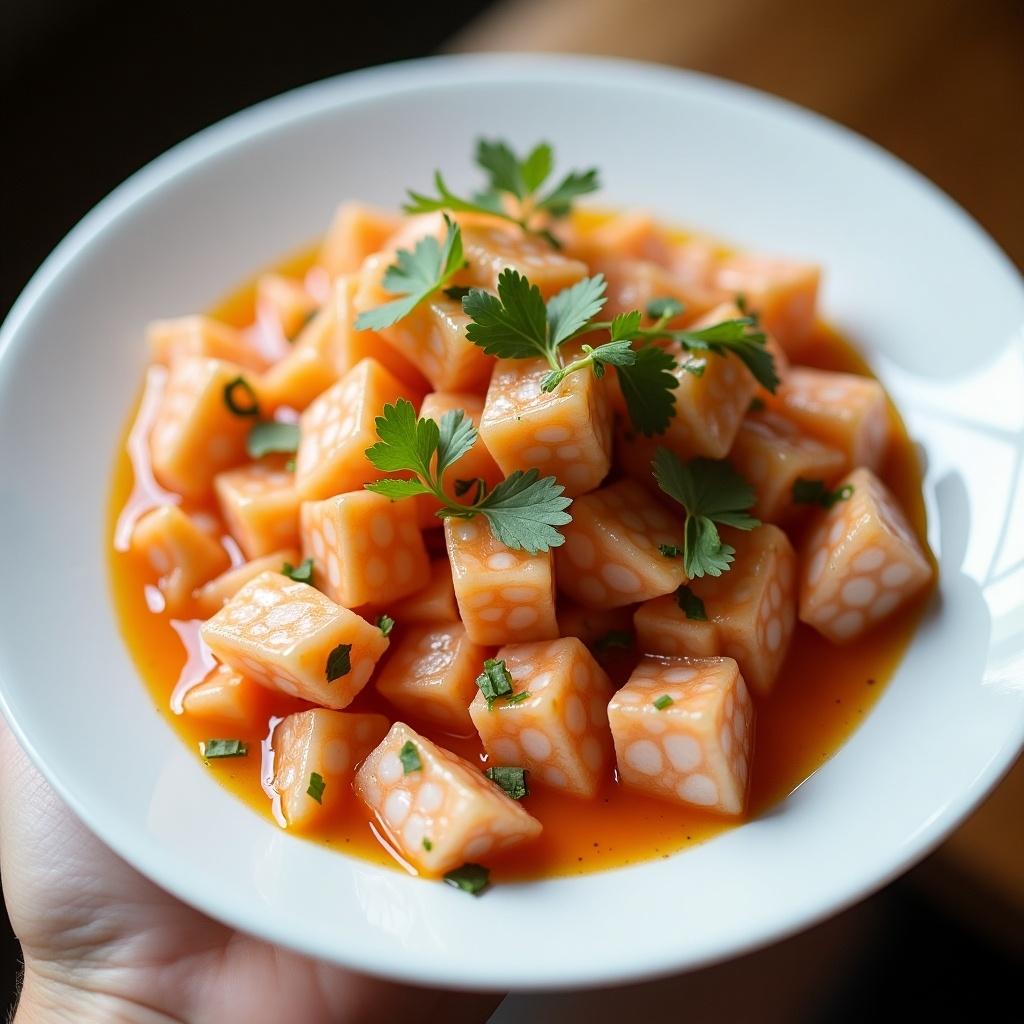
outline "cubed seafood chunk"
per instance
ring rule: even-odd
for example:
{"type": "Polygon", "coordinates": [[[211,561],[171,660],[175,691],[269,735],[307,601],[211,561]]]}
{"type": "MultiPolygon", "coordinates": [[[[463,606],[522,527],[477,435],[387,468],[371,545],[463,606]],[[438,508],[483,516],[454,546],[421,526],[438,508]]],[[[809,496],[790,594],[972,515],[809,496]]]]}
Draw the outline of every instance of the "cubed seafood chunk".
{"type": "Polygon", "coordinates": [[[451,623],[459,621],[459,613],[450,563],[446,556],[431,561],[428,582],[418,591],[396,603],[388,605],[394,620],[404,625],[435,623],[451,623]]]}
{"type": "Polygon", "coordinates": [[[635,603],[675,591],[686,578],[681,559],[664,557],[658,545],[679,545],[682,533],[682,519],[669,513],[657,500],[634,481],[624,480],[575,499],[572,508],[572,522],[563,527],[564,545],[554,550],[558,588],[574,601],[588,608],[612,608],[635,603]]]}
{"type": "Polygon", "coordinates": [[[488,649],[471,643],[462,623],[436,623],[402,629],[387,662],[376,681],[376,689],[404,716],[423,720],[462,735],[473,733],[473,726],[469,713],[469,706],[477,692],[476,680],[489,653],[488,649]]]}
{"type": "Polygon", "coordinates": [[[331,277],[356,273],[367,257],[385,247],[388,241],[402,226],[402,218],[391,211],[358,202],[348,201],[340,205],[322,242],[317,262],[331,277]]]}
{"type": "Polygon", "coordinates": [[[208,677],[185,693],[182,703],[184,713],[192,717],[200,718],[246,736],[265,730],[270,713],[269,694],[265,688],[225,665],[218,665],[208,677]]]}
{"type": "Polygon", "coordinates": [[[300,423],[300,442],[296,457],[295,481],[300,496],[307,500],[330,497],[336,494],[360,489],[365,484],[386,475],[377,470],[366,457],[365,451],[377,441],[375,422],[386,404],[395,403],[400,397],[414,402],[415,395],[375,359],[368,358],[363,360],[314,401],[303,413],[300,423]]]}
{"type": "Polygon", "coordinates": [[[335,709],[345,708],[366,685],[376,664],[390,643],[381,630],[351,611],[336,604],[315,588],[273,572],[265,572],[248,583],[201,627],[201,637],[219,660],[272,690],[335,709]]]}
{"type": "Polygon", "coordinates": [[[342,494],[320,501],[303,502],[301,512],[302,545],[304,557],[313,559],[316,584],[333,600],[347,608],[380,603],[410,595],[427,584],[429,577],[429,560],[416,519],[416,507],[412,502],[395,502],[365,489],[342,494]]]}
{"type": "Polygon", "coordinates": [[[248,342],[241,331],[208,316],[195,315],[155,321],[147,326],[147,340],[154,362],[169,366],[180,359],[190,357],[202,357],[225,361],[243,368],[259,372],[266,368],[266,360],[259,350],[248,342]]]}
{"type": "MultiPolygon", "coordinates": [[[[443,481],[445,492],[455,500],[471,500],[476,489],[471,489],[460,498],[457,491],[460,481],[465,484],[482,479],[490,490],[502,480],[502,473],[489,451],[482,437],[478,437],[472,448],[448,468],[443,481]]],[[[446,413],[459,410],[463,411],[467,419],[479,428],[484,407],[483,399],[479,395],[463,392],[431,392],[425,396],[419,411],[419,418],[431,419],[439,424],[446,413]]],[[[440,501],[429,495],[421,495],[415,499],[419,506],[419,522],[424,529],[441,526],[443,521],[435,514],[441,507],[440,501]]]]}
{"type": "Polygon", "coordinates": [[[844,473],[861,466],[877,472],[884,461],[892,431],[887,397],[880,383],[872,378],[853,374],[832,372],[803,367],[793,367],[770,405],[773,409],[792,422],[804,433],[842,452],[846,458],[844,473]]]}
{"type": "Polygon", "coordinates": [[[610,469],[612,447],[612,416],[604,382],[588,371],[569,374],[553,392],[543,392],[540,385],[551,369],[544,360],[498,360],[491,379],[480,424],[480,435],[497,464],[505,474],[536,468],[544,475],[554,475],[570,497],[582,494],[599,486],[610,469]]]}
{"type": "Polygon", "coordinates": [[[353,785],[355,792],[378,819],[386,835],[403,858],[423,875],[436,876],[537,837],[542,829],[541,823],[488,779],[475,766],[420,735],[399,721],[357,771],[353,785]]]}
{"type": "Polygon", "coordinates": [[[295,548],[299,539],[299,499],[295,487],[294,474],[284,468],[283,459],[268,460],[220,473],[214,478],[214,488],[225,523],[247,559],[254,559],[284,548],[295,548]]]}
{"type": "Polygon", "coordinates": [[[731,569],[718,577],[706,576],[688,583],[689,592],[703,602],[705,619],[689,617],[684,607],[688,602],[668,594],[639,606],[634,618],[638,648],[646,654],[697,656],[724,655],[736,660],[748,685],[757,694],[767,694],[772,689],[787,654],[796,621],[796,556],[786,535],[775,526],[766,524],[747,532],[722,528],[722,538],[736,549],[731,569]]]}
{"type": "Polygon", "coordinates": [[[209,617],[214,614],[248,582],[266,571],[281,572],[286,563],[296,567],[300,561],[300,555],[297,548],[289,548],[279,550],[228,569],[199,587],[193,594],[196,611],[202,617],[209,617]]]}
{"type": "Polygon", "coordinates": [[[753,740],[754,708],[736,662],[730,658],[661,658],[648,656],[642,659],[625,686],[612,697],[608,710],[620,781],[627,786],[655,797],[734,816],[744,812],[753,740]]]}
{"type": "MultiPolygon", "coordinates": [[[[667,265],[672,250],[668,232],[648,210],[631,210],[601,218],[599,222],[580,225],[575,220],[566,228],[570,235],[566,251],[589,264],[605,256],[616,256],[627,259],[650,262],[662,266],[667,265]]],[[[643,309],[643,305],[630,307],[643,309]]]]}
{"type": "Polygon", "coordinates": [[[497,654],[510,673],[516,700],[497,698],[489,708],[484,692],[478,692],[468,710],[492,765],[526,768],[531,782],[538,781],[550,787],[585,798],[595,797],[604,778],[609,777],[612,758],[612,745],[606,707],[614,689],[608,677],[579,639],[570,637],[547,642],[504,646],[497,654]]]}
{"type": "Polygon", "coordinates": [[[606,303],[601,314],[602,319],[637,310],[644,314],[653,299],[671,298],[681,302],[685,309],[683,317],[672,320],[673,326],[706,312],[715,305],[719,296],[696,281],[682,278],[663,264],[646,259],[623,258],[619,255],[613,254],[594,260],[593,271],[603,273],[608,283],[606,303]]]}
{"type": "MultiPolygon", "coordinates": [[[[438,293],[416,307],[410,314],[391,326],[379,329],[378,336],[415,366],[436,391],[479,391],[485,388],[494,360],[466,338],[465,331],[468,320],[459,301],[438,293]]],[[[396,297],[383,288],[383,276],[394,258],[392,254],[382,253],[368,259],[362,270],[353,305],[357,313],[367,312],[392,300],[396,297]]]]}
{"type": "Polygon", "coordinates": [[[729,296],[742,296],[748,309],[758,314],[760,322],[769,333],[774,336],[788,353],[797,356],[808,341],[815,323],[820,270],[816,265],[754,254],[742,253],[728,256],[720,262],[714,277],[714,284],[729,296]]]}
{"type": "Polygon", "coordinates": [[[460,217],[464,255],[467,263],[467,274],[469,284],[491,291],[497,291],[498,278],[503,271],[510,268],[529,279],[546,299],[580,281],[589,272],[586,264],[555,250],[544,240],[528,237],[519,229],[496,222],[460,217]]]}
{"type": "Polygon", "coordinates": [[[317,308],[317,303],[304,286],[302,281],[275,273],[267,273],[259,276],[256,285],[256,305],[258,318],[272,320],[285,338],[294,339],[317,308]]]}
{"type": "Polygon", "coordinates": [[[555,606],[553,559],[550,550],[534,554],[509,548],[497,540],[481,516],[472,520],[446,519],[445,536],[456,597],[461,617],[470,639],[477,644],[494,645],[556,638],[558,634],[555,606]]]}
{"type": "Polygon", "coordinates": [[[896,498],[870,470],[861,467],[842,480],[838,488],[853,487],[850,496],[822,514],[807,538],[801,552],[801,569],[799,617],[834,643],[850,642],[879,621],[891,615],[932,581],[933,569],[896,498]]]}
{"type": "Polygon", "coordinates": [[[171,612],[180,611],[191,598],[193,590],[224,571],[230,564],[229,556],[223,546],[177,506],[167,505],[150,511],[139,520],[134,529],[131,540],[132,549],[142,555],[153,570],[159,574],[158,585],[171,612]]]}
{"type": "Polygon", "coordinates": [[[279,795],[281,812],[288,826],[300,829],[312,825],[349,801],[356,767],[388,732],[389,722],[382,714],[354,713],[317,708],[288,715],[275,727],[271,741],[274,759],[273,787],[279,795]]]}
{"type": "Polygon", "coordinates": [[[827,487],[844,472],[847,460],[843,453],[805,434],[788,420],[770,412],[756,412],[747,416],[741,425],[729,456],[730,462],[755,490],[757,500],[751,511],[752,515],[766,522],[782,522],[796,511],[793,500],[793,487],[798,479],[822,481],[827,487]]]}
{"type": "Polygon", "coordinates": [[[161,485],[188,498],[201,499],[207,496],[217,473],[246,461],[246,440],[260,409],[255,376],[244,372],[240,366],[220,360],[193,356],[176,360],[170,368],[166,388],[149,438],[153,473],[161,485]]]}

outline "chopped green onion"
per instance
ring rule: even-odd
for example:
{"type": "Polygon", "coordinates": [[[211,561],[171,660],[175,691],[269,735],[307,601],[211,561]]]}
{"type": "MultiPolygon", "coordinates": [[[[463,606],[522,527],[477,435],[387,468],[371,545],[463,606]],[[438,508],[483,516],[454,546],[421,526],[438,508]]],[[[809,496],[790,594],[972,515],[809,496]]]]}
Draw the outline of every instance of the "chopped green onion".
{"type": "Polygon", "coordinates": [[[385,636],[389,636],[395,624],[395,620],[386,614],[381,614],[377,620],[377,625],[381,632],[385,636]]]}
{"type": "Polygon", "coordinates": [[[227,383],[223,390],[224,401],[228,408],[234,415],[242,417],[258,416],[260,411],[258,399],[252,386],[242,376],[238,376],[227,383]],[[248,400],[247,404],[239,404],[237,392],[241,392],[243,398],[248,400]]]}
{"type": "Polygon", "coordinates": [[[518,800],[529,795],[529,791],[526,781],[527,771],[521,767],[501,766],[487,768],[484,774],[493,782],[497,784],[510,798],[518,800]]]}
{"type": "Polygon", "coordinates": [[[674,702],[673,698],[666,694],[660,696],[653,701],[653,706],[659,711],[664,710],[673,704],[674,702]]]}
{"type": "Polygon", "coordinates": [[[477,895],[487,888],[489,881],[489,869],[474,863],[467,863],[449,872],[443,876],[446,883],[472,895],[477,895]]]}
{"type": "Polygon", "coordinates": [[[403,767],[403,773],[407,775],[413,772],[422,770],[422,764],[418,749],[412,741],[407,741],[400,750],[399,757],[403,767]]]}
{"type": "Polygon", "coordinates": [[[296,582],[311,583],[314,569],[314,563],[312,558],[307,558],[297,566],[294,566],[290,563],[286,561],[281,569],[282,574],[296,582]]]}
{"type": "Polygon", "coordinates": [[[326,785],[322,776],[316,772],[311,772],[307,794],[319,804],[322,804],[322,798],[326,785]]]}
{"type": "Polygon", "coordinates": [[[676,592],[677,605],[684,613],[688,619],[696,621],[708,621],[704,601],[694,593],[688,585],[681,585],[676,592]]]}
{"type": "Polygon", "coordinates": [[[247,756],[247,746],[243,741],[236,739],[209,739],[199,743],[200,751],[204,758],[209,759],[247,756]]]}

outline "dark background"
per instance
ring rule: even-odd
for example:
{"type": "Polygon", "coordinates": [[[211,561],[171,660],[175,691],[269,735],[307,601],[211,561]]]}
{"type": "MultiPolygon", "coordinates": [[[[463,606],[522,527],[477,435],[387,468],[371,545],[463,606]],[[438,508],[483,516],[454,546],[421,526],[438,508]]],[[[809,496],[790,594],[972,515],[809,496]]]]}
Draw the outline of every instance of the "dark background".
{"type": "MultiPolygon", "coordinates": [[[[829,16],[810,29],[801,19],[810,9],[799,0],[786,0],[771,7],[749,0],[749,15],[737,18],[736,3],[723,3],[733,20],[708,44],[707,13],[699,4],[644,2],[649,28],[638,34],[628,0],[617,13],[607,3],[582,6],[572,0],[529,2],[491,4],[471,0],[415,5],[222,3],[155,5],[106,0],[8,0],[0,9],[0,93],[3,112],[3,214],[0,311],[6,311],[39,263],[76,221],[122,180],[177,141],[239,109],[290,88],[354,68],[432,53],[460,33],[466,48],[532,47],[530,16],[537,46],[649,56],[745,80],[825,111],[898,151],[953,192],[1019,260],[1024,216],[1021,199],[1024,80],[1024,23],[1019,2],[865,4],[861,20],[851,20],[862,5],[833,0],[815,6],[829,16]],[[778,20],[787,9],[812,65],[816,46],[838,45],[833,62],[816,77],[787,59],[794,38],[778,20]],[[914,107],[905,90],[923,77],[932,102],[914,107]],[[890,24],[880,12],[898,7],[904,16],[890,24]],[[594,26],[590,13],[599,9],[607,24],[594,26]],[[756,33],[756,50],[741,44],[756,33]],[[472,22],[487,7],[488,19],[472,22]]],[[[827,936],[848,928],[849,940],[836,943],[838,963],[812,1005],[789,1018],[802,1021],[852,1022],[905,1011],[919,1018],[959,1011],[976,1020],[986,1006],[1002,1007],[1001,1019],[1024,1019],[1018,989],[1024,960],[1023,908],[976,859],[940,853],[833,926],[827,936]]],[[[0,922],[0,1007],[10,1000],[19,953],[5,919],[0,922]]],[[[998,848],[1003,826],[991,816],[973,830],[998,848]]],[[[1004,840],[1012,845],[1020,836],[1019,823],[1004,840]]],[[[1010,809],[1020,820],[1019,800],[1010,809]]]]}

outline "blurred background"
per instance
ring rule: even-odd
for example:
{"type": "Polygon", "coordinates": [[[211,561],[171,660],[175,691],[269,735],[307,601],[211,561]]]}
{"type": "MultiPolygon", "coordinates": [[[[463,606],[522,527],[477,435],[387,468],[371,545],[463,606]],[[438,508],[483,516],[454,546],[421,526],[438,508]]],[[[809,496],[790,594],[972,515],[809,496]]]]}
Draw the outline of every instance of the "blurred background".
{"type": "MultiPolygon", "coordinates": [[[[661,62],[718,75],[781,95],[857,130],[911,163],[967,208],[1020,266],[1024,266],[1024,7],[1022,0],[496,0],[450,0],[445,4],[402,3],[382,13],[380,5],[206,1],[201,4],[154,5],[115,0],[5,0],[0,6],[0,90],[4,123],[3,249],[0,264],[0,311],[5,313],[39,263],[82,215],[127,176],[179,140],[237,110],[295,86],[364,66],[447,51],[532,50],[609,54],[661,62]]],[[[494,1024],[619,1021],[626,1006],[638,1020],[706,1022],[859,1022],[871,1017],[964,1013],[977,1020],[991,1005],[1003,1020],[1024,1020],[1018,985],[1024,968],[1024,768],[1019,764],[983,808],[927,861],[868,901],[814,930],[761,953],[688,977],[597,996],[516,997],[499,1010],[494,1024]]],[[[5,920],[0,922],[0,1008],[10,1002],[19,952],[5,920]]]]}

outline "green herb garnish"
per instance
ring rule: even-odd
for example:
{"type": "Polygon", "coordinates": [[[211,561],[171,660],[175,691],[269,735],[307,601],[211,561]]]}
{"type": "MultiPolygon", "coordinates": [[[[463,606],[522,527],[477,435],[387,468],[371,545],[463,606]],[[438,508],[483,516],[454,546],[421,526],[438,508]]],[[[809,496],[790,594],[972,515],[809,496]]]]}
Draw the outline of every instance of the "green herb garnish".
{"type": "Polygon", "coordinates": [[[699,597],[687,585],[681,585],[676,592],[676,599],[678,607],[683,611],[687,619],[698,621],[708,621],[704,601],[699,597]]]}
{"type": "Polygon", "coordinates": [[[521,703],[530,698],[531,692],[527,690],[509,696],[505,698],[505,703],[508,705],[515,705],[521,703]]]}
{"type": "Polygon", "coordinates": [[[599,657],[614,649],[623,649],[627,650],[633,648],[634,638],[633,633],[627,630],[612,629],[608,631],[592,643],[592,651],[599,657]]]}
{"type": "Polygon", "coordinates": [[[492,490],[480,495],[471,505],[456,501],[443,489],[445,471],[469,450],[477,440],[477,430],[462,410],[451,410],[444,414],[439,425],[433,419],[417,418],[413,404],[401,398],[395,405],[386,405],[376,424],[379,441],[365,452],[374,467],[386,472],[411,471],[417,477],[383,479],[365,485],[367,489],[395,501],[421,494],[432,494],[441,502],[440,517],[469,519],[481,514],[486,519],[495,538],[511,549],[524,550],[534,554],[563,544],[563,536],[554,528],[572,521],[565,511],[572,499],[562,497],[564,488],[551,476],[541,478],[537,470],[515,471],[492,490]]]}
{"type": "Polygon", "coordinates": [[[674,702],[673,698],[666,694],[660,696],[653,701],[653,706],[659,711],[664,710],[673,704],[674,702]]]}
{"type": "Polygon", "coordinates": [[[385,636],[389,636],[395,624],[395,620],[387,614],[381,614],[377,620],[377,625],[381,632],[385,636]]]}
{"type": "Polygon", "coordinates": [[[416,244],[413,251],[399,250],[396,255],[396,262],[387,268],[382,281],[383,288],[389,292],[402,296],[373,309],[360,313],[355,322],[356,330],[381,330],[389,327],[410,314],[418,305],[447,284],[450,279],[464,264],[461,230],[445,215],[447,231],[443,244],[431,236],[420,239],[416,244]]]}
{"type": "Polygon", "coordinates": [[[410,739],[402,747],[399,752],[399,758],[403,767],[403,773],[407,775],[413,772],[422,771],[422,764],[418,749],[410,739]]]}
{"type": "Polygon", "coordinates": [[[232,414],[241,417],[255,417],[259,415],[260,409],[256,394],[251,384],[243,376],[236,376],[224,386],[223,393],[224,402],[232,414]]]}
{"type": "Polygon", "coordinates": [[[828,489],[823,480],[813,479],[797,478],[792,487],[792,501],[797,504],[808,504],[817,505],[826,509],[830,509],[839,502],[847,499],[854,493],[854,485],[846,484],[835,490],[828,489]]]}
{"type": "Polygon", "coordinates": [[[527,771],[521,767],[501,766],[495,766],[485,770],[486,777],[496,784],[512,799],[519,800],[529,795],[529,791],[526,781],[527,771]]]}
{"type": "Polygon", "coordinates": [[[488,176],[488,188],[469,199],[457,196],[447,187],[441,172],[435,171],[434,179],[437,197],[409,191],[409,201],[404,208],[409,214],[443,210],[489,214],[517,225],[525,232],[544,238],[556,249],[561,245],[547,228],[533,226],[535,215],[540,214],[556,219],[569,215],[574,199],[599,189],[598,172],[594,168],[582,172],[572,171],[547,193],[541,194],[541,188],[551,175],[554,161],[552,148],[545,142],[535,146],[524,158],[520,158],[505,141],[479,139],[477,145],[475,160],[488,176]],[[506,197],[515,201],[516,212],[510,212],[506,205],[506,197]]]}
{"type": "Polygon", "coordinates": [[[489,869],[474,863],[467,863],[449,872],[442,877],[446,883],[472,895],[477,895],[487,888],[489,881],[489,869]]]}
{"type": "Polygon", "coordinates": [[[429,838],[425,837],[422,840],[422,846],[427,852],[431,852],[433,848],[433,843],[429,838]]]}
{"type": "Polygon", "coordinates": [[[307,558],[297,566],[294,566],[290,563],[286,561],[283,565],[281,573],[296,582],[300,582],[309,584],[312,582],[314,570],[314,563],[312,558],[307,558]]]}
{"type": "Polygon", "coordinates": [[[200,751],[203,757],[207,759],[238,757],[247,755],[247,744],[237,739],[208,739],[199,743],[200,751]]]}
{"type": "Polygon", "coordinates": [[[322,776],[316,772],[312,772],[310,776],[309,785],[307,789],[307,794],[319,804],[322,804],[322,797],[326,787],[326,784],[322,776]]]}
{"type": "Polygon", "coordinates": [[[717,576],[728,570],[734,558],[735,548],[721,541],[716,524],[747,531],[760,525],[760,521],[749,515],[748,510],[756,501],[755,491],[727,461],[697,458],[685,463],[667,449],[659,447],[652,464],[655,478],[663,491],[685,508],[683,555],[685,572],[691,580],[706,575],[717,576]]]}
{"type": "Polygon", "coordinates": [[[505,661],[496,659],[488,659],[484,661],[483,672],[476,678],[476,684],[485,698],[489,711],[493,708],[494,700],[513,694],[512,678],[505,661]]]}
{"type": "Polygon", "coordinates": [[[329,683],[351,672],[351,662],[350,657],[352,645],[342,643],[333,649],[328,656],[326,668],[326,678],[329,683]]]}
{"type": "Polygon", "coordinates": [[[300,437],[300,427],[296,424],[274,421],[263,421],[254,425],[247,438],[247,452],[251,459],[258,459],[272,453],[294,454],[298,449],[300,437]]]}

